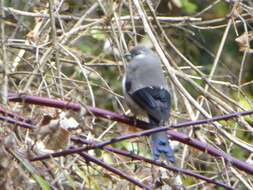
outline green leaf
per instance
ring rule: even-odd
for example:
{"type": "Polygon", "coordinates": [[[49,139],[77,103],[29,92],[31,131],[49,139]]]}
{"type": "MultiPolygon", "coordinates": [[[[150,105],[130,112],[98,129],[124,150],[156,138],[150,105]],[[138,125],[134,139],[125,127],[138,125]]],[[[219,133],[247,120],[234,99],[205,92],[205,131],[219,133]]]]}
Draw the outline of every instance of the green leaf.
{"type": "Polygon", "coordinates": [[[44,178],[36,174],[36,170],[33,166],[28,160],[23,158],[17,154],[13,151],[10,150],[17,160],[19,160],[19,161],[29,172],[38,184],[40,185],[41,189],[46,190],[51,190],[49,183],[45,180],[44,179],[44,178]]]}
{"type": "Polygon", "coordinates": [[[51,190],[51,189],[47,181],[42,178],[42,177],[35,174],[33,174],[33,176],[34,178],[43,190],[51,190]]]}
{"type": "Polygon", "coordinates": [[[192,3],[188,0],[181,0],[182,6],[184,10],[188,13],[195,13],[197,9],[197,5],[193,3],[192,3]]]}
{"type": "MultiPolygon", "coordinates": [[[[253,97],[252,97],[249,95],[247,95],[247,96],[249,100],[247,100],[244,96],[240,96],[239,102],[244,108],[248,110],[252,109],[251,104],[250,106],[249,101],[253,99],[253,97]]],[[[253,124],[253,117],[250,115],[248,115],[244,117],[246,120],[248,122],[252,124],[253,124]]]]}

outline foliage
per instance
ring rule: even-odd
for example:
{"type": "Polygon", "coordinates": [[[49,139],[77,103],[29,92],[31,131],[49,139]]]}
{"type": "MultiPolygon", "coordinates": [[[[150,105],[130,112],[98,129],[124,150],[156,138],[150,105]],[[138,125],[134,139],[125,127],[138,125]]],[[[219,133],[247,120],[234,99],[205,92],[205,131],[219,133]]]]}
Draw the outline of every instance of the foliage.
{"type": "MultiPolygon", "coordinates": [[[[33,130],[19,129],[14,125],[1,122],[0,135],[1,142],[0,153],[0,186],[4,189],[18,188],[25,189],[138,189],[138,187],[120,177],[104,166],[95,162],[87,161],[86,155],[74,154],[65,157],[32,162],[28,159],[47,153],[79,145],[70,140],[72,135],[80,135],[86,139],[101,142],[132,132],[136,132],[136,129],[121,123],[103,119],[90,115],[52,108],[7,102],[7,91],[51,97],[71,102],[79,102],[83,107],[90,106],[98,107],[126,114],[130,114],[122,96],[121,82],[126,62],[124,55],[131,47],[141,43],[152,47],[160,55],[166,55],[166,61],[162,60],[164,71],[171,89],[173,100],[170,124],[183,122],[187,120],[196,120],[246,110],[253,110],[252,97],[253,85],[252,68],[252,44],[253,34],[252,30],[253,4],[251,0],[238,1],[206,0],[150,0],[138,1],[141,9],[136,6],[136,0],[115,1],[111,0],[99,1],[89,0],[85,1],[77,0],[39,0],[33,1],[1,0],[1,38],[0,81],[2,94],[0,107],[31,119],[37,128],[33,130]],[[138,16],[141,11],[148,21],[148,26],[144,25],[143,18],[138,16]],[[10,142],[5,140],[14,134],[15,138],[10,142]],[[158,46],[162,48],[161,53],[157,46],[153,46],[154,42],[158,42],[158,46]],[[152,37],[146,27],[151,28],[152,37]],[[63,119],[67,123],[59,124],[63,119]],[[63,125],[67,127],[58,131],[63,125]],[[14,174],[17,169],[19,174],[14,174]]],[[[238,159],[252,164],[252,116],[246,116],[227,121],[214,122],[196,127],[181,129],[179,131],[221,150],[238,159]]],[[[160,169],[145,162],[124,157],[104,149],[86,151],[91,156],[103,161],[109,165],[153,188],[182,187],[189,189],[216,189],[221,188],[189,176],[174,175],[172,171],[160,169]]],[[[223,160],[201,151],[192,148],[184,144],[172,141],[177,160],[176,165],[232,186],[236,189],[252,189],[252,176],[234,168],[223,160]]],[[[112,144],[112,147],[150,158],[151,156],[147,137],[139,137],[112,144]]]]}

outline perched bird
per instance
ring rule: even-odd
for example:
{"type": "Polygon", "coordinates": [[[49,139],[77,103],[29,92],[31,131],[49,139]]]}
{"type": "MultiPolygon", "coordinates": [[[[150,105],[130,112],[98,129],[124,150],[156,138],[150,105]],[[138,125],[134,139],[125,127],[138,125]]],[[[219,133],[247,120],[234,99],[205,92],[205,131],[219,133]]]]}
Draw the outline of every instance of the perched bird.
{"type": "MultiPolygon", "coordinates": [[[[131,50],[128,58],[129,62],[126,68],[126,71],[122,83],[124,96],[126,101],[132,112],[136,115],[145,115],[149,118],[150,126],[155,127],[164,126],[170,115],[170,111],[171,99],[169,89],[162,71],[160,58],[150,49],[143,46],[136,46],[131,50]]],[[[163,153],[168,161],[173,163],[176,161],[166,133],[165,131],[151,134],[151,142],[153,158],[157,161],[162,153],[163,153]]]]}

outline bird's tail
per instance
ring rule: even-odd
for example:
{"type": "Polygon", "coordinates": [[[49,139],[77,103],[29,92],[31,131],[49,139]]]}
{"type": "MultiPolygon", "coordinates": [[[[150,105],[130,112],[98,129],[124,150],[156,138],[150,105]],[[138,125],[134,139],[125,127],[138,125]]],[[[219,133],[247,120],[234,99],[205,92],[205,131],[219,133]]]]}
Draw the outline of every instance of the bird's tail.
{"type": "Polygon", "coordinates": [[[168,136],[167,136],[166,132],[159,132],[151,135],[151,142],[153,158],[155,160],[159,160],[160,155],[163,154],[164,154],[168,162],[170,162],[174,163],[176,160],[172,149],[169,142],[168,136]]]}

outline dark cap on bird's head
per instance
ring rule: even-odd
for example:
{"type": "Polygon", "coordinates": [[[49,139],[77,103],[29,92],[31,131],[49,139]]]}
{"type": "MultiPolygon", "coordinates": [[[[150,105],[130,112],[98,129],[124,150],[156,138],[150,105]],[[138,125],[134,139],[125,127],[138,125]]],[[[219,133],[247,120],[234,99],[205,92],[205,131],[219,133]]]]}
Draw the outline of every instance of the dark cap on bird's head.
{"type": "Polygon", "coordinates": [[[139,45],[135,47],[131,49],[130,48],[130,53],[126,54],[125,55],[125,59],[126,57],[127,61],[130,61],[135,57],[139,55],[145,55],[153,53],[151,49],[142,45],[139,45]]]}
{"type": "Polygon", "coordinates": [[[152,50],[149,48],[142,45],[139,45],[130,50],[130,53],[134,56],[141,54],[147,54],[152,53],[152,50]]]}

